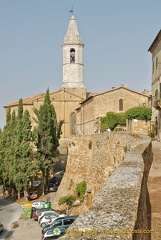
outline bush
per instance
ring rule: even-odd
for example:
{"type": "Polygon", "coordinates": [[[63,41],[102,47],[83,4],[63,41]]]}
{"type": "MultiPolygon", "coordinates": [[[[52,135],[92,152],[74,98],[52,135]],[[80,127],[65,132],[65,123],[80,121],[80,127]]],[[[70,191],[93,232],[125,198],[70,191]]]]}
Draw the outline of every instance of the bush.
{"type": "Polygon", "coordinates": [[[152,111],[151,108],[135,107],[136,108],[132,108],[128,110],[125,112],[126,118],[131,120],[131,119],[146,120],[151,120],[152,111]]]}
{"type": "Polygon", "coordinates": [[[76,185],[76,191],[78,195],[79,195],[81,200],[83,201],[84,200],[84,196],[86,191],[86,182],[84,181],[79,183],[76,185]]]}
{"type": "Polygon", "coordinates": [[[101,123],[101,132],[103,132],[108,128],[110,128],[112,130],[116,129],[115,128],[118,124],[122,125],[126,125],[126,118],[125,113],[121,113],[107,112],[106,115],[106,117],[103,117],[100,119],[101,123]]]}
{"type": "Polygon", "coordinates": [[[70,195],[69,196],[65,196],[60,198],[58,204],[59,205],[66,203],[67,204],[70,206],[73,204],[76,199],[76,196],[70,195]]]}

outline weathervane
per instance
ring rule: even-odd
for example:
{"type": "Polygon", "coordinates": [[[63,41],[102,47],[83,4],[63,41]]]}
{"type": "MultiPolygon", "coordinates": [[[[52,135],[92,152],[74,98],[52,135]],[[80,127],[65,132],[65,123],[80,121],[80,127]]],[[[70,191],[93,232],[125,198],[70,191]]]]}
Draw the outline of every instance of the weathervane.
{"type": "Polygon", "coordinates": [[[72,5],[72,9],[68,12],[72,13],[73,16],[74,14],[73,7],[72,5]]]}

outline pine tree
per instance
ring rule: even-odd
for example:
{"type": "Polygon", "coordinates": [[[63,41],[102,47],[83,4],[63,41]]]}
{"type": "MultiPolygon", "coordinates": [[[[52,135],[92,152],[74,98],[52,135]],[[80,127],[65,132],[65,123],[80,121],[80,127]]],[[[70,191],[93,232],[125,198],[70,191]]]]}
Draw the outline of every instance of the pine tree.
{"type": "MultiPolygon", "coordinates": [[[[51,104],[49,90],[47,90],[45,96],[43,105],[41,105],[39,111],[38,109],[34,109],[34,111],[37,117],[37,127],[35,131],[37,133],[36,144],[37,149],[38,157],[40,161],[40,170],[41,168],[43,183],[45,180],[45,184],[48,184],[48,181],[49,171],[54,163],[56,150],[59,145],[59,140],[61,133],[61,127],[64,121],[59,121],[61,122],[57,123],[56,113],[53,105],[51,104]]],[[[44,193],[44,188],[43,190],[43,195],[44,193]]]]}

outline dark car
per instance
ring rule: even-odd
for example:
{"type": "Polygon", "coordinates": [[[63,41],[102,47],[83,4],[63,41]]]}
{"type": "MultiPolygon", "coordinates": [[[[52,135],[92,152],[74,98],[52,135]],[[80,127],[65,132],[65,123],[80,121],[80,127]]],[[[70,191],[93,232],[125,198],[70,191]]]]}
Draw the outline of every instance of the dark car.
{"type": "Polygon", "coordinates": [[[48,187],[48,191],[51,192],[56,192],[58,188],[58,187],[60,184],[60,180],[58,178],[54,177],[51,179],[50,178],[50,182],[48,187]]]}
{"type": "Polygon", "coordinates": [[[48,187],[48,191],[51,192],[56,192],[58,188],[58,186],[56,184],[52,183],[50,183],[48,187]]]}
{"type": "Polygon", "coordinates": [[[47,231],[52,230],[57,227],[62,227],[66,229],[77,219],[78,215],[71,215],[73,216],[60,217],[54,220],[53,222],[42,229],[42,234],[44,235],[47,231]]]}

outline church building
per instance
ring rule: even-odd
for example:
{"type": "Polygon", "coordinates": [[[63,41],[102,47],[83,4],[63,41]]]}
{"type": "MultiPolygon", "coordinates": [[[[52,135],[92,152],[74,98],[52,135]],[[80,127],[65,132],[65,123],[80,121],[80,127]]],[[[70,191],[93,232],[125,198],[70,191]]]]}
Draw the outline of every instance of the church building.
{"type": "MultiPolygon", "coordinates": [[[[64,123],[62,127],[62,133],[60,141],[60,144],[64,144],[66,140],[70,135],[83,134],[92,134],[96,132],[95,126],[98,121],[99,117],[105,116],[108,110],[116,112],[123,112],[132,107],[137,106],[142,106],[151,107],[150,95],[146,92],[141,93],[131,90],[124,86],[120,87],[101,93],[93,94],[95,93],[88,93],[86,90],[83,79],[83,70],[84,66],[83,61],[83,51],[84,45],[81,41],[81,38],[78,31],[76,20],[73,14],[72,15],[69,22],[67,32],[64,38],[64,43],[62,44],[63,54],[63,79],[62,83],[61,88],[57,91],[50,93],[50,98],[51,102],[54,106],[57,116],[57,120],[64,120],[64,123]]],[[[23,102],[24,110],[28,109],[31,117],[32,125],[33,127],[36,123],[32,120],[34,116],[33,108],[39,108],[43,104],[45,93],[40,93],[36,95],[22,100],[23,102]]],[[[3,107],[7,110],[10,106],[11,112],[14,110],[18,111],[18,101],[3,107]]]]}

